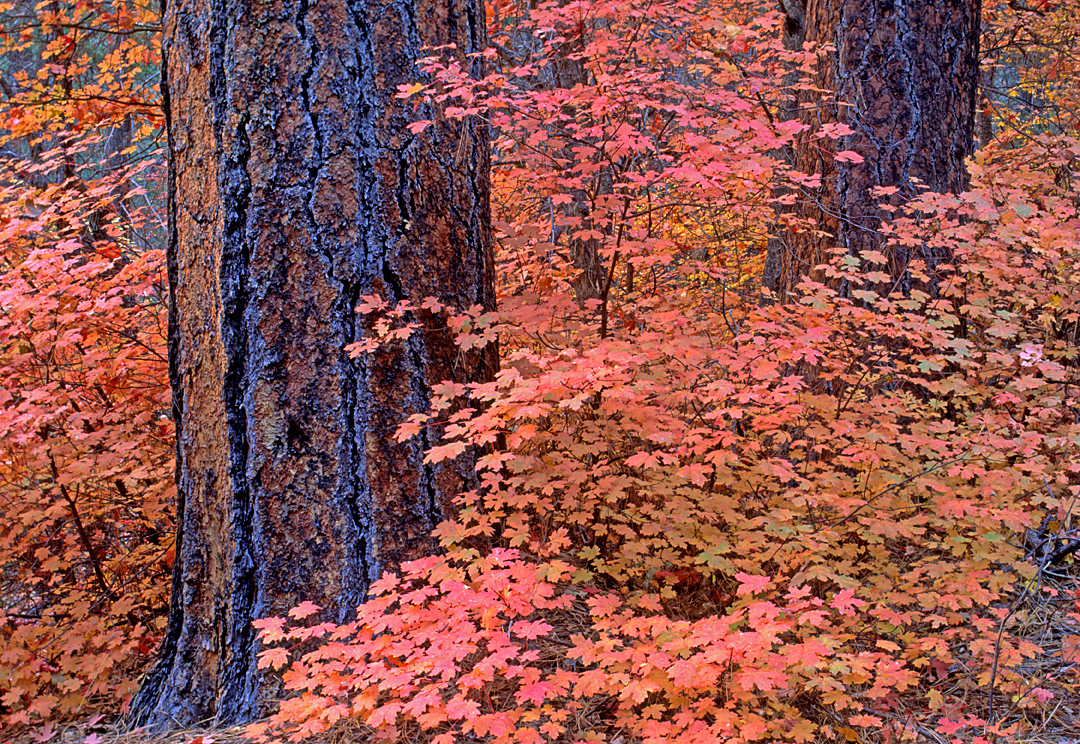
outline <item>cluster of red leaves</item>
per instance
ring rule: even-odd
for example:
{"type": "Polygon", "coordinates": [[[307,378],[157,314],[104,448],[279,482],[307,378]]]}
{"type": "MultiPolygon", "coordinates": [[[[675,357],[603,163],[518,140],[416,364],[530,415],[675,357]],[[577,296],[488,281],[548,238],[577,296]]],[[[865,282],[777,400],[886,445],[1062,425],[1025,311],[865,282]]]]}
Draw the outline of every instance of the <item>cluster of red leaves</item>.
{"type": "MultiPolygon", "coordinates": [[[[753,307],[743,301],[759,267],[780,178],[787,174],[775,154],[799,133],[777,115],[797,68],[811,59],[779,48],[775,16],[684,2],[579,1],[525,6],[500,0],[490,5],[497,71],[481,82],[433,62],[430,79],[402,93],[428,92],[456,115],[484,115],[498,131],[494,206],[500,232],[500,314],[465,314],[454,322],[465,348],[500,338],[505,369],[494,382],[467,391],[446,384],[432,414],[406,423],[403,437],[454,409],[432,461],[479,447],[484,488],[462,496],[458,518],[439,527],[446,551],[383,580],[348,626],[301,622],[318,611],[309,605],[260,623],[266,668],[281,669],[290,697],[269,725],[299,739],[344,717],[362,717],[384,741],[418,729],[441,744],[461,737],[520,742],[630,738],[667,742],[905,738],[926,727],[958,740],[1013,732],[1021,717],[1076,691],[1076,678],[1039,676],[1024,663],[1043,652],[1005,632],[1010,600],[1040,577],[1017,543],[1021,531],[1048,511],[1067,525],[1077,484],[1078,193],[1071,179],[1080,148],[1063,134],[1073,111],[1067,5],[998,22],[1004,39],[1051,39],[1055,78],[1023,73],[1023,83],[1054,103],[1054,124],[986,102],[1003,137],[976,159],[974,190],[963,197],[928,196],[886,227],[897,242],[947,242],[957,256],[936,297],[879,297],[881,254],[844,257],[834,266],[854,289],[847,298],[808,283],[797,307],[753,307]],[[1000,693],[994,721],[951,692],[959,682],[1000,693]],[[481,404],[464,411],[449,402],[465,393],[481,404]]],[[[140,165],[119,169],[110,138],[127,127],[127,149],[151,146],[155,132],[145,80],[156,64],[150,10],[82,1],[41,3],[28,19],[0,1],[0,40],[19,89],[2,100],[0,335],[0,685],[10,724],[49,721],[133,690],[131,666],[147,659],[164,610],[171,542],[171,426],[164,354],[163,281],[156,215],[138,210],[140,165]],[[124,33],[95,36],[95,23],[124,33]]],[[[384,320],[362,349],[407,337],[406,312],[373,298],[364,309],[384,320]]]]}
{"type": "Polygon", "coordinates": [[[0,51],[6,60],[0,104],[0,465],[0,708],[5,726],[45,724],[38,737],[46,740],[56,731],[49,723],[102,707],[116,709],[135,689],[134,675],[155,647],[167,601],[172,529],[173,453],[165,342],[165,281],[161,240],[164,228],[152,202],[159,189],[158,120],[145,117],[156,108],[156,91],[146,83],[157,64],[154,10],[81,1],[77,3],[0,4],[0,51]]]}
{"type": "MultiPolygon", "coordinates": [[[[482,413],[450,426],[462,440],[483,445],[502,432],[513,448],[481,458],[486,487],[462,499],[459,519],[440,528],[447,555],[410,565],[402,581],[387,579],[351,626],[285,630],[280,620],[261,624],[265,642],[329,635],[333,642],[305,655],[285,673],[286,687],[303,693],[285,703],[274,722],[301,739],[343,716],[361,716],[389,741],[405,726],[420,727],[441,741],[482,734],[504,742],[603,738],[603,730],[572,730],[577,716],[607,706],[609,730],[645,741],[805,741],[862,727],[914,733],[921,722],[952,736],[963,730],[1016,734],[964,713],[963,701],[944,698],[939,684],[951,675],[996,688],[1017,707],[1039,706],[1077,680],[1028,678],[1021,669],[1041,649],[998,634],[1010,592],[1034,571],[1011,542],[1040,507],[1061,508],[1045,487],[1069,495],[1078,479],[1075,346],[1053,330],[1071,314],[1040,306],[1071,284],[1075,257],[1076,213],[1058,202],[1039,209],[1017,194],[976,190],[962,199],[926,199],[925,211],[938,214],[935,239],[981,247],[964,255],[943,301],[878,298],[865,290],[861,306],[809,285],[802,307],[753,310],[739,319],[735,338],[713,340],[715,317],[642,331],[631,337],[516,356],[537,370],[525,378],[513,365],[472,395],[487,402],[482,413]],[[554,618],[575,605],[587,608],[587,632],[544,644],[554,618]],[[1018,245],[1036,239],[1041,250],[1025,254],[1018,245]]],[[[290,656],[278,647],[263,656],[266,665],[282,666],[290,656]]],[[[866,283],[866,267],[850,265],[850,281],[866,283]]],[[[451,444],[430,457],[454,455],[451,444]]]]}
{"type": "Polygon", "coordinates": [[[164,608],[172,497],[172,426],[168,414],[167,366],[163,357],[162,256],[159,250],[125,256],[119,231],[91,244],[79,234],[88,203],[104,197],[72,188],[65,194],[49,194],[46,209],[0,214],[7,266],[0,278],[2,363],[0,367],[0,473],[4,519],[0,525],[0,556],[5,570],[5,609],[0,618],[0,674],[11,723],[25,723],[82,708],[89,697],[108,691],[124,696],[134,690],[130,681],[118,680],[113,671],[150,652],[156,640],[157,618],[164,608]]]}
{"type": "MultiPolygon", "coordinates": [[[[500,313],[457,320],[466,347],[498,334],[507,360],[496,380],[466,391],[476,405],[464,412],[451,405],[465,391],[447,384],[429,416],[414,416],[400,431],[404,438],[437,421],[448,438],[428,454],[434,462],[477,447],[483,488],[460,498],[458,517],[439,528],[446,554],[406,566],[402,578],[387,578],[349,626],[261,621],[265,666],[282,669],[293,698],[251,734],[285,733],[297,741],[345,717],[360,717],[385,741],[415,730],[440,743],[483,736],[499,743],[628,738],[649,743],[906,739],[930,728],[956,741],[1018,735],[1024,716],[1077,691],[1076,676],[1046,677],[1028,663],[1044,651],[1006,631],[1009,604],[1040,577],[1021,545],[1022,532],[1047,511],[1067,525],[1080,482],[1078,251],[1080,193],[1069,178],[1080,144],[1058,132],[982,150],[973,167],[975,186],[964,196],[927,195],[908,205],[884,230],[899,245],[934,243],[951,250],[955,264],[936,267],[939,294],[885,295],[884,253],[837,257],[831,273],[846,280],[847,295],[806,281],[796,305],[759,307],[731,299],[746,279],[737,262],[765,224],[780,167],[769,156],[797,132],[765,116],[771,102],[753,91],[781,95],[780,74],[742,63],[735,43],[755,43],[676,3],[651,3],[628,15],[620,2],[540,5],[535,30],[552,60],[580,54],[593,82],[566,89],[544,83],[544,63],[474,82],[436,64],[430,90],[459,106],[449,113],[487,116],[504,136],[496,182],[502,232],[500,313]],[[574,242],[593,241],[607,279],[599,296],[575,304],[574,242]],[[989,712],[951,691],[993,688],[1002,704],[989,712]],[[649,53],[681,49],[709,52],[679,57],[670,68],[649,53]],[[313,636],[330,640],[310,651],[313,636]]],[[[409,331],[373,298],[364,311],[385,313],[383,332],[367,344],[396,343],[409,331]]],[[[786,59],[765,43],[753,60],[786,59]]]]}
{"type": "Polygon", "coordinates": [[[668,267],[693,263],[732,289],[755,275],[773,213],[772,190],[783,165],[776,160],[777,149],[792,144],[799,125],[774,120],[785,91],[784,70],[808,64],[814,55],[785,51],[775,33],[777,14],[753,16],[738,25],[726,19],[725,9],[671,1],[592,0],[588,2],[542,3],[523,15],[499,16],[506,25],[493,31],[495,46],[487,56],[496,70],[481,80],[471,80],[458,63],[431,62],[429,83],[404,87],[402,98],[425,92],[443,105],[446,116],[482,115],[496,131],[493,209],[496,229],[501,232],[500,279],[504,305],[540,306],[563,321],[574,312],[572,300],[601,303],[604,328],[635,325],[635,314],[621,305],[621,296],[642,282],[652,282],[654,291],[681,275],[668,267]]]}

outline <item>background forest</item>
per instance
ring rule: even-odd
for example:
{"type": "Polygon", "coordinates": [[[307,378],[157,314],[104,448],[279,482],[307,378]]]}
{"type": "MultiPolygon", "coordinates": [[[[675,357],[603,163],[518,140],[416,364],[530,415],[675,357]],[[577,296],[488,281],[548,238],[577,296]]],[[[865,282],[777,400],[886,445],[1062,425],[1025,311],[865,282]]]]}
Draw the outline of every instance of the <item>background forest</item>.
{"type": "MultiPolygon", "coordinates": [[[[492,208],[497,241],[498,313],[462,312],[454,322],[463,351],[498,340],[502,370],[491,384],[440,386],[432,413],[403,423],[401,438],[438,425],[446,434],[427,456],[434,463],[475,448],[484,486],[460,497],[458,517],[437,528],[444,551],[383,579],[352,625],[321,623],[312,604],[259,623],[265,669],[279,670],[289,695],[276,715],[247,729],[249,737],[318,735],[345,718],[377,741],[847,742],[1064,742],[1080,736],[1080,614],[1073,554],[1080,546],[1080,199],[1079,2],[984,2],[972,185],[962,195],[925,193],[898,206],[881,190],[888,246],[935,246],[952,261],[912,268],[916,288],[896,292],[885,251],[838,255],[781,303],[761,284],[770,240],[821,229],[791,206],[820,184],[820,174],[796,171],[791,149],[807,141],[840,163],[861,157],[842,148],[843,125],[812,126],[789,114],[811,96],[829,103],[810,77],[822,48],[787,49],[775,4],[745,0],[583,0],[531,3],[488,1],[489,77],[478,81],[436,60],[402,98],[439,100],[448,116],[482,116],[493,130],[492,208]]],[[[0,1],[0,707],[4,736],[49,741],[70,730],[88,744],[130,701],[165,629],[173,555],[174,447],[168,374],[159,16],[156,2],[0,1]]],[[[354,353],[408,336],[407,309],[367,297],[361,306],[381,330],[354,353]]]]}

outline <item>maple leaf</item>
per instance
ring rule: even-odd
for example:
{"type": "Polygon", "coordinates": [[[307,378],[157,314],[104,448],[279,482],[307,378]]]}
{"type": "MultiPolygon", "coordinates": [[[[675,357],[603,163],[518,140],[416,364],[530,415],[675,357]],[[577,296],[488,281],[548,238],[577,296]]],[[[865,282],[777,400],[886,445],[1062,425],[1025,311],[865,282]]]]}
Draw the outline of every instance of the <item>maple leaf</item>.
{"type": "Polygon", "coordinates": [[[604,594],[604,595],[589,597],[586,601],[590,608],[591,613],[596,617],[606,617],[611,615],[619,608],[623,605],[623,600],[618,595],[612,594],[604,594]]]}
{"type": "Polygon", "coordinates": [[[403,98],[409,98],[425,89],[425,85],[421,83],[414,83],[412,84],[404,84],[398,86],[398,97],[403,98]]]}
{"type": "Polygon", "coordinates": [[[853,615],[855,608],[866,606],[866,602],[860,599],[854,597],[854,589],[843,589],[835,594],[830,602],[830,606],[837,610],[843,615],[853,615]]]}
{"type": "Polygon", "coordinates": [[[515,698],[519,700],[530,702],[535,705],[539,705],[549,698],[555,696],[558,691],[558,687],[546,680],[538,679],[528,684],[522,685],[515,694],[515,698]]]}
{"type": "Polygon", "coordinates": [[[823,657],[828,657],[831,652],[829,648],[819,640],[813,638],[801,643],[788,645],[785,649],[784,655],[787,662],[793,664],[800,664],[809,667],[815,667],[823,657]]]}
{"type": "Polygon", "coordinates": [[[848,722],[853,726],[872,728],[881,728],[883,721],[878,717],[870,715],[860,714],[858,715],[848,716],[848,722]]]}
{"type": "Polygon", "coordinates": [[[374,709],[365,719],[366,723],[374,728],[378,728],[382,726],[393,725],[397,718],[402,706],[400,703],[388,703],[374,709]]]}
{"type": "Polygon", "coordinates": [[[797,744],[807,744],[815,739],[818,731],[818,727],[810,721],[803,719],[799,719],[792,726],[788,734],[797,744]]]}
{"type": "Polygon", "coordinates": [[[657,466],[659,462],[657,457],[653,454],[648,452],[638,452],[626,459],[626,464],[631,467],[644,467],[648,468],[657,466]]]}
{"type": "MultiPolygon", "coordinates": [[[[51,722],[46,722],[45,724],[29,732],[29,736],[33,741],[43,743],[52,740],[58,732],[51,722]]],[[[44,715],[47,716],[47,711],[44,715]]]]}
{"type": "Polygon", "coordinates": [[[690,687],[695,679],[700,668],[700,662],[692,659],[679,659],[672,663],[668,669],[668,673],[672,681],[677,685],[683,687],[690,687]]]}
{"type": "Polygon", "coordinates": [[[763,592],[772,584],[771,580],[766,576],[751,575],[744,572],[739,572],[735,574],[735,578],[740,584],[736,591],[737,595],[741,596],[763,592]]]}
{"type": "Polygon", "coordinates": [[[936,731],[947,736],[951,736],[966,727],[966,723],[947,718],[943,718],[938,721],[936,728],[936,731]]]}
{"type": "Polygon", "coordinates": [[[312,615],[322,610],[322,607],[309,601],[305,601],[288,611],[288,615],[296,619],[302,619],[312,615]]]}
{"type": "Polygon", "coordinates": [[[657,691],[660,688],[656,681],[648,678],[629,679],[619,690],[619,697],[622,699],[628,699],[636,703],[641,703],[652,693],[657,691]]]}
{"type": "Polygon", "coordinates": [[[284,630],[286,620],[282,618],[275,618],[264,618],[253,621],[253,625],[259,632],[259,636],[264,642],[271,643],[284,639],[286,636],[284,630]]]}
{"type": "Polygon", "coordinates": [[[287,665],[290,661],[290,656],[287,649],[278,647],[265,650],[259,653],[258,666],[259,669],[268,668],[279,669],[287,665]]]}
{"type": "Polygon", "coordinates": [[[839,162],[852,163],[860,163],[864,162],[864,158],[857,152],[849,150],[836,152],[835,160],[839,162]]]}
{"type": "Polygon", "coordinates": [[[479,704],[472,700],[470,700],[461,695],[457,695],[446,704],[446,713],[448,718],[453,719],[460,719],[471,720],[476,718],[479,713],[480,708],[479,704]]]}
{"type": "Polygon", "coordinates": [[[768,731],[768,727],[765,721],[757,716],[750,716],[740,724],[739,733],[745,740],[754,741],[764,738],[768,731]]]}
{"type": "Polygon", "coordinates": [[[786,683],[788,676],[781,671],[761,669],[760,670],[748,669],[742,677],[741,681],[752,685],[760,690],[765,691],[772,689],[779,689],[786,683]]]}
{"type": "Polygon", "coordinates": [[[554,628],[550,624],[541,620],[532,622],[518,622],[513,627],[513,632],[523,638],[531,640],[547,635],[554,628]]]}

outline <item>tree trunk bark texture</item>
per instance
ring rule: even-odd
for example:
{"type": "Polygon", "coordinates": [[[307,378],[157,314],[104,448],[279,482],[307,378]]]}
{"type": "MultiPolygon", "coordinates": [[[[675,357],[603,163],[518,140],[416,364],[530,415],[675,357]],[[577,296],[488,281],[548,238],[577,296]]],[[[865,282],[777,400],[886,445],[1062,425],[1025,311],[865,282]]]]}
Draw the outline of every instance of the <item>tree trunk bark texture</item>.
{"type": "Polygon", "coordinates": [[[494,351],[461,354],[443,318],[421,311],[408,319],[424,326],[406,342],[351,360],[343,347],[370,334],[371,321],[353,311],[363,295],[378,295],[392,302],[435,296],[450,306],[494,308],[488,177],[489,133],[479,122],[441,122],[414,136],[406,124],[436,112],[396,100],[397,87],[422,78],[415,64],[423,46],[455,43],[460,59],[487,46],[483,4],[470,0],[169,0],[164,17],[163,73],[170,156],[169,193],[170,369],[178,443],[178,532],[169,627],[159,663],[147,677],[133,705],[133,721],[161,728],[204,721],[229,724],[260,716],[277,690],[271,678],[258,669],[252,619],[282,615],[303,600],[322,605],[327,620],[347,622],[381,571],[435,550],[430,531],[449,511],[452,496],[471,485],[474,471],[463,459],[442,467],[422,463],[429,438],[395,442],[396,424],[429,406],[431,382],[489,380],[497,364],[494,351]]]}
{"type": "Polygon", "coordinates": [[[833,248],[851,256],[869,248],[886,253],[895,288],[905,292],[917,287],[930,288],[907,273],[912,260],[922,260],[928,267],[950,258],[923,247],[908,251],[886,246],[879,229],[886,212],[877,205],[888,200],[896,207],[922,190],[959,193],[969,184],[964,159],[973,151],[975,106],[978,77],[981,0],[781,0],[786,15],[785,46],[796,50],[807,44],[834,46],[821,60],[812,85],[835,94],[827,102],[815,91],[800,92],[796,116],[809,127],[794,150],[794,168],[804,174],[821,174],[821,187],[802,187],[789,214],[799,218],[800,228],[780,234],[771,244],[763,282],[784,302],[804,276],[825,282],[815,267],[829,261],[833,248]],[[837,139],[812,139],[822,126],[837,122],[847,125],[855,132],[837,139]],[[861,163],[835,161],[832,152],[852,150],[864,158],[861,163]],[[899,191],[889,199],[874,195],[875,187],[895,187],[899,191]],[[809,220],[816,223],[813,229],[804,227],[809,220]]]}

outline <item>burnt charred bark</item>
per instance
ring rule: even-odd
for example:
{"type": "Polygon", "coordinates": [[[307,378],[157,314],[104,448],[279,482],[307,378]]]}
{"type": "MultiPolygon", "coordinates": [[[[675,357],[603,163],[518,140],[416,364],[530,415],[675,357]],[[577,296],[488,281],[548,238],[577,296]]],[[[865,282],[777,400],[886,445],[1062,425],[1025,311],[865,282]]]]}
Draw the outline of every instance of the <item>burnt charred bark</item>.
{"type": "Polygon", "coordinates": [[[964,160],[973,150],[975,105],[979,70],[980,0],[780,0],[786,16],[785,45],[791,49],[828,44],[836,48],[822,57],[812,84],[830,93],[801,92],[793,112],[808,128],[793,151],[793,168],[804,174],[821,174],[821,187],[800,187],[795,204],[788,212],[792,228],[771,240],[763,282],[782,301],[791,296],[796,285],[806,276],[825,282],[825,276],[814,268],[829,261],[833,248],[851,256],[870,248],[886,254],[893,288],[906,293],[916,287],[933,293],[933,279],[921,280],[911,272],[915,262],[921,262],[932,275],[934,266],[952,258],[925,245],[911,250],[888,246],[879,229],[886,212],[878,206],[884,199],[873,192],[878,187],[896,187],[890,206],[898,208],[925,187],[932,191],[958,193],[969,185],[964,160]],[[812,138],[824,125],[836,122],[849,126],[855,133],[834,140],[812,138]],[[838,162],[832,151],[858,152],[863,162],[838,162]]]}
{"type": "Polygon", "coordinates": [[[170,0],[164,15],[164,89],[170,152],[169,194],[170,370],[177,433],[178,531],[169,627],[158,662],[133,703],[134,722],[161,727],[211,720],[224,725],[259,716],[277,691],[273,679],[257,668],[253,619],[280,615],[304,600],[323,606],[326,620],[347,621],[381,571],[436,549],[430,529],[450,511],[452,496],[472,484],[473,470],[465,459],[435,466],[422,463],[428,440],[394,441],[397,423],[429,406],[429,385],[449,378],[463,382],[490,379],[497,361],[492,350],[462,355],[441,316],[416,314],[422,330],[395,346],[352,360],[344,348],[369,334],[370,321],[353,310],[365,294],[418,304],[430,295],[454,307],[494,306],[488,184],[489,132],[477,121],[441,122],[416,135],[406,125],[438,113],[397,99],[398,87],[422,78],[415,62],[424,45],[454,44],[465,65],[480,65],[466,54],[485,48],[484,9],[479,0],[170,0]]]}

